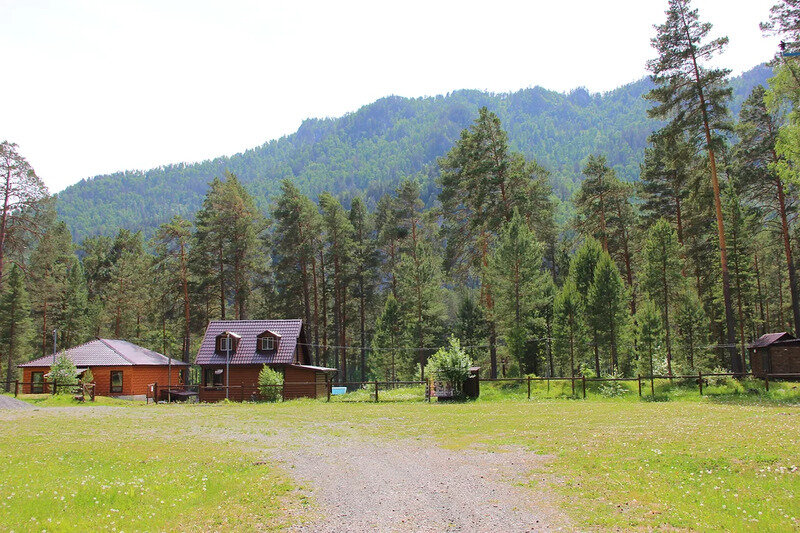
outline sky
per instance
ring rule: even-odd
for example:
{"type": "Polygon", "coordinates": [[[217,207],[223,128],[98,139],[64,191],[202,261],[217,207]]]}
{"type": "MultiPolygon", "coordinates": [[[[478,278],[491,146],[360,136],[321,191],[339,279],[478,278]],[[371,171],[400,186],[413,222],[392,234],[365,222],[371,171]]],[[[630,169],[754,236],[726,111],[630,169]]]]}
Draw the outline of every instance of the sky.
{"type": "MultiPolygon", "coordinates": [[[[0,42],[4,63],[0,84],[0,140],[13,141],[53,193],[86,177],[128,169],[144,170],[165,164],[196,161],[233,154],[294,132],[305,118],[341,116],[386,95],[431,96],[465,88],[507,92],[538,85],[563,92],[581,86],[601,93],[645,76],[655,24],[664,23],[667,0],[479,1],[310,1],[228,0],[224,2],[152,0],[129,2],[114,0],[0,0],[0,42]]],[[[737,74],[773,57],[778,41],[763,36],[758,27],[777,0],[694,0],[702,19],[714,23],[713,35],[728,35],[731,44],[717,62],[737,74]]]]}

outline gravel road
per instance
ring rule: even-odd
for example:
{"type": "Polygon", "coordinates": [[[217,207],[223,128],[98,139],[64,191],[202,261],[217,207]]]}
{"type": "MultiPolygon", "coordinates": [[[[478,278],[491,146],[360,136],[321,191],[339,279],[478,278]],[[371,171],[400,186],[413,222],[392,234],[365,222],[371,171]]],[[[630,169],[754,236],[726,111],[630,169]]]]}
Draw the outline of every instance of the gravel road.
{"type": "MultiPolygon", "coordinates": [[[[302,448],[277,446],[270,455],[283,463],[290,476],[302,484],[316,504],[309,521],[297,527],[295,531],[438,531],[508,532],[570,529],[568,522],[548,493],[522,485],[530,482],[529,471],[550,458],[519,450],[492,453],[476,450],[451,451],[424,440],[393,440],[376,443],[341,441],[323,436],[309,438],[306,434],[302,448]]],[[[288,436],[280,432],[272,438],[280,440],[288,436]]]]}
{"type": "Polygon", "coordinates": [[[0,409],[29,409],[34,407],[31,404],[6,395],[0,395],[0,409]]]}

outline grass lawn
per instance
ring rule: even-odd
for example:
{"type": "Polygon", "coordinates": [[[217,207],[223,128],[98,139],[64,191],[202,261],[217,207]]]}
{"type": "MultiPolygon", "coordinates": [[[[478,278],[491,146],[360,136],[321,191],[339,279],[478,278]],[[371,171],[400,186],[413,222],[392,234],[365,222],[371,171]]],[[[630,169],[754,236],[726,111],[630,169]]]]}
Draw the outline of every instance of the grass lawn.
{"type": "Polygon", "coordinates": [[[72,529],[81,524],[90,529],[271,529],[302,519],[303,495],[292,488],[284,473],[261,460],[270,455],[250,437],[280,427],[299,438],[306,432],[323,431],[352,440],[418,439],[421,446],[436,444],[463,451],[466,462],[473,447],[501,452],[510,446],[552,456],[552,460],[532,472],[520,473],[524,483],[553,492],[578,529],[606,528],[783,531],[800,529],[800,405],[794,388],[771,386],[769,395],[721,390],[702,398],[689,386],[660,384],[666,401],[641,401],[635,391],[604,399],[596,392],[589,400],[525,398],[527,390],[495,391],[482,387],[482,400],[462,404],[392,403],[329,403],[305,400],[276,404],[174,405],[30,410],[0,417],[0,517],[0,529],[72,529]]]}

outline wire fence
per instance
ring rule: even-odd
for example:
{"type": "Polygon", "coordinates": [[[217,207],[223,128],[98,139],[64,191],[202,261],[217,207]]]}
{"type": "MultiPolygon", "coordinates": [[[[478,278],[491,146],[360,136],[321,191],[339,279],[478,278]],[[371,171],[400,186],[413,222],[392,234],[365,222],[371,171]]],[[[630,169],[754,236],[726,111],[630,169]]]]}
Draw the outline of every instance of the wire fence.
{"type": "MultiPolygon", "coordinates": [[[[162,386],[154,382],[147,387],[146,401],[168,402],[197,400],[203,402],[213,402],[225,400],[242,402],[249,401],[286,400],[301,398],[323,399],[328,402],[344,403],[351,402],[429,402],[436,397],[436,390],[431,381],[362,381],[338,383],[328,380],[324,382],[285,382],[281,384],[265,385],[240,383],[232,385],[212,385],[186,384],[162,386]]],[[[656,381],[698,388],[698,395],[704,395],[704,389],[714,385],[709,381],[715,378],[752,378],[763,383],[765,391],[770,391],[770,382],[783,381],[800,381],[800,373],[753,374],[749,373],[698,373],[688,375],[641,375],[634,377],[596,377],[574,376],[546,377],[530,376],[511,378],[477,378],[479,396],[481,386],[489,392],[498,389],[508,393],[529,399],[538,394],[537,387],[546,387],[545,395],[550,397],[553,386],[553,393],[562,396],[586,399],[590,392],[595,392],[594,384],[635,383],[639,397],[649,396],[656,397],[656,381]],[[557,393],[553,384],[560,385],[557,393]]],[[[90,397],[93,402],[95,392],[92,384],[60,384],[51,381],[29,382],[14,380],[0,383],[7,392],[13,392],[15,397],[21,394],[43,394],[72,393],[90,397]]]]}

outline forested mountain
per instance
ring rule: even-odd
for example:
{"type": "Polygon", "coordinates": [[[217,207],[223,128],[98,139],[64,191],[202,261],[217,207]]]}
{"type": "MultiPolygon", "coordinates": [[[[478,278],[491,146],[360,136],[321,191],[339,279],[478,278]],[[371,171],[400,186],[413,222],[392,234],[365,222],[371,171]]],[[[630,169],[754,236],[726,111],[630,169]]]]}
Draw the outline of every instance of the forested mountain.
{"type": "MultiPolygon", "coordinates": [[[[91,235],[114,233],[120,227],[150,233],[177,213],[191,218],[200,206],[210,181],[227,170],[237,175],[262,209],[266,209],[269,197],[277,193],[281,179],[291,178],[301,191],[315,197],[326,190],[346,201],[355,194],[364,193],[370,209],[381,195],[393,189],[402,177],[424,172],[422,198],[429,206],[438,194],[433,179],[437,172],[436,159],[446,154],[483,105],[498,115],[508,133],[511,148],[538,162],[551,173],[554,194],[566,200],[581,179],[581,167],[590,153],[603,153],[622,180],[637,179],[648,134],[661,124],[647,117],[648,102],[641,97],[653,87],[647,78],[602,94],[591,94],[581,87],[566,94],[535,87],[503,95],[465,89],[442,96],[418,98],[386,97],[340,118],[306,119],[295,133],[235,155],[192,164],[176,164],[145,171],[128,171],[86,179],[59,193],[58,210],[78,242],[91,235]]],[[[734,98],[731,108],[734,117],[753,85],[764,84],[772,71],[762,64],[732,80],[734,98]]]]}

